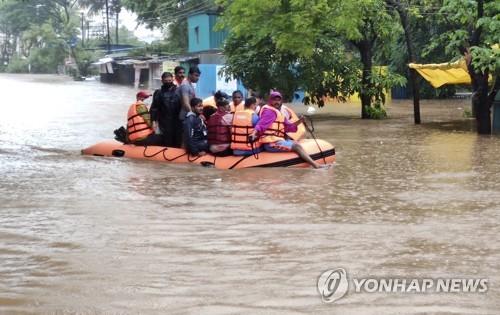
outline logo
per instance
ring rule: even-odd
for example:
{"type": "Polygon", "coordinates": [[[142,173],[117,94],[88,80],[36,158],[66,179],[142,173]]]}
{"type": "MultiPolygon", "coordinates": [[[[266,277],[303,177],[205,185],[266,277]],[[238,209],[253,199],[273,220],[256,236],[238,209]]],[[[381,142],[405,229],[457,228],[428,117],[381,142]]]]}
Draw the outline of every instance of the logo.
{"type": "Polygon", "coordinates": [[[327,303],[331,303],[340,299],[347,293],[348,289],[348,283],[347,274],[344,268],[340,268],[328,270],[322,273],[318,279],[317,287],[320,294],[323,302],[327,303]]]}
{"type": "MultiPolygon", "coordinates": [[[[485,278],[410,278],[388,277],[384,278],[368,277],[361,278],[353,277],[351,279],[353,286],[351,293],[383,293],[388,294],[403,293],[412,294],[419,293],[423,294],[430,293],[476,293],[480,294],[488,291],[488,284],[489,280],[485,278]]],[[[317,284],[318,291],[324,303],[332,303],[344,297],[349,290],[349,281],[346,270],[343,268],[325,270],[319,277],[317,284]]]]}

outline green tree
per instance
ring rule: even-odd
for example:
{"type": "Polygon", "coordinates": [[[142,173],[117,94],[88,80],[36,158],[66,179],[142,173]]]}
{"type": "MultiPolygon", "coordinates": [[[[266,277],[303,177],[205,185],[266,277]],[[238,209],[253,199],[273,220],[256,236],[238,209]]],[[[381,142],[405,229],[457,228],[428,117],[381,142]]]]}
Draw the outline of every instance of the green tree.
{"type": "Polygon", "coordinates": [[[2,45],[2,61],[7,62],[13,55],[19,59],[23,56],[34,61],[37,71],[45,71],[52,72],[57,58],[57,64],[62,64],[65,56],[70,55],[79,66],[79,58],[76,40],[78,32],[79,18],[76,13],[77,7],[77,0],[36,0],[30,1],[8,0],[0,3],[0,32],[7,34],[2,45]],[[41,67],[40,63],[48,63],[41,67]]]}
{"type": "MultiPolygon", "coordinates": [[[[362,118],[369,118],[368,109],[374,101],[384,101],[380,90],[383,86],[388,87],[396,83],[402,84],[405,79],[396,75],[379,76],[372,73],[374,50],[391,40],[398,29],[394,22],[394,18],[386,12],[383,1],[361,0],[342,1],[338,0],[317,0],[313,1],[299,0],[291,1],[287,0],[262,2],[257,0],[227,0],[220,2],[225,8],[222,24],[230,30],[230,37],[249,37],[248,41],[250,46],[255,45],[265,38],[269,38],[280,54],[290,54],[300,59],[303,64],[307,60],[317,65],[323,54],[326,61],[325,51],[320,47],[328,41],[341,45],[345,44],[347,48],[356,48],[360,63],[360,84],[351,80],[347,80],[343,84],[350,83],[350,89],[345,89],[359,92],[362,100],[362,118]]],[[[316,89],[309,83],[302,82],[302,85],[307,86],[313,91],[325,93],[321,96],[337,96],[338,88],[326,89],[322,86],[325,81],[321,74],[332,72],[335,77],[344,64],[352,65],[352,61],[345,57],[340,58],[336,54],[338,65],[328,64],[329,69],[321,68],[316,69],[319,78],[316,89]]],[[[328,65],[323,61],[322,66],[328,65]]]]}
{"type": "Polygon", "coordinates": [[[30,64],[31,72],[38,73],[57,73],[57,67],[66,56],[65,49],[64,50],[66,44],[62,38],[58,37],[53,27],[50,23],[45,23],[40,26],[36,26],[32,25],[29,30],[23,33],[23,42],[25,43],[27,51],[29,51],[27,56],[30,64]]]}
{"type": "Polygon", "coordinates": [[[238,37],[233,35],[228,38],[225,45],[226,64],[222,71],[226,77],[236,77],[242,80],[243,84],[248,88],[266,93],[271,89],[278,89],[283,93],[286,98],[290,98],[292,94],[298,87],[298,72],[293,70],[293,66],[297,59],[297,56],[285,53],[280,53],[270,38],[264,38],[257,42],[253,41],[250,45],[251,40],[251,36],[244,36],[238,37]]]}
{"type": "Polygon", "coordinates": [[[108,11],[108,16],[114,16],[115,22],[115,43],[118,44],[120,36],[119,20],[119,16],[121,12],[122,8],[122,0],[78,0],[81,7],[88,9],[88,13],[91,15],[96,15],[104,13],[106,16],[106,6],[108,11]]]}
{"type": "Polygon", "coordinates": [[[2,65],[7,64],[16,52],[26,57],[26,53],[22,44],[22,38],[23,32],[27,31],[34,24],[42,25],[42,24],[51,17],[47,10],[41,10],[42,5],[39,0],[27,3],[14,0],[8,0],[0,2],[0,33],[3,35],[2,38],[0,53],[1,53],[0,60],[2,65]],[[19,46],[22,51],[16,51],[19,46]]]}
{"type": "Polygon", "coordinates": [[[218,9],[213,0],[160,0],[156,1],[150,0],[145,1],[125,0],[121,0],[124,7],[132,11],[138,15],[138,22],[152,28],[160,28],[165,30],[167,35],[168,49],[170,53],[182,53],[187,51],[187,17],[193,14],[203,13],[209,11],[213,11],[218,9]]]}
{"type": "Polygon", "coordinates": [[[323,106],[325,96],[343,98],[354,93],[356,84],[358,80],[358,65],[347,57],[340,41],[333,39],[323,39],[317,42],[317,50],[310,56],[303,56],[279,50],[269,36],[255,43],[250,35],[238,37],[232,32],[226,42],[224,50],[227,58],[223,73],[228,77],[236,77],[242,80],[245,86],[251,89],[266,93],[272,89],[279,89],[287,99],[291,99],[294,92],[300,88],[308,92],[304,100],[306,104],[316,104],[323,106]]]}
{"type": "Polygon", "coordinates": [[[431,38],[428,50],[434,50],[438,47],[445,46],[447,53],[452,54],[459,58],[465,57],[468,71],[471,78],[473,94],[472,98],[477,124],[478,134],[491,134],[491,117],[490,109],[500,84],[499,80],[500,70],[500,48],[492,46],[500,42],[500,2],[493,0],[489,1],[485,0],[474,1],[470,0],[445,0],[436,18],[437,25],[446,25],[446,31],[431,38]],[[488,78],[491,74],[495,80],[489,92],[488,78]]]}

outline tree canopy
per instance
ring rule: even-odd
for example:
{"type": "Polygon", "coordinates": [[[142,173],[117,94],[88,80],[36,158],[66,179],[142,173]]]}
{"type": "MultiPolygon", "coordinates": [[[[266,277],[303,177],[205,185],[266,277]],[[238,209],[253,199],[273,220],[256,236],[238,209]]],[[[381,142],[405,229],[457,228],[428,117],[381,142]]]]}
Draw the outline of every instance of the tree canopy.
{"type": "Polygon", "coordinates": [[[186,0],[182,1],[176,0],[148,0],[144,1],[126,0],[121,0],[123,6],[137,14],[138,18],[138,23],[143,24],[151,28],[157,28],[165,30],[166,38],[170,52],[180,53],[187,51],[187,17],[193,14],[204,12],[210,10],[216,10],[217,6],[214,4],[214,0],[186,0]]]}
{"type": "MultiPolygon", "coordinates": [[[[385,10],[383,1],[346,1],[324,0],[308,1],[304,0],[290,1],[270,1],[262,2],[255,0],[220,1],[225,9],[221,26],[230,29],[229,43],[241,40],[248,42],[249,49],[260,49],[259,43],[266,41],[275,48],[274,56],[291,56],[294,71],[302,75],[297,85],[305,89],[309,96],[304,100],[322,105],[324,97],[346,97],[356,92],[360,92],[362,103],[362,117],[368,117],[372,101],[379,105],[384,99],[382,90],[396,84],[403,84],[404,78],[387,72],[382,76],[372,72],[375,49],[382,49],[400,29],[392,16],[385,10]]],[[[232,64],[234,52],[226,48],[228,62],[227,72],[234,75],[240,75],[232,64]]],[[[246,82],[251,86],[261,84],[256,82],[246,82]]],[[[269,56],[261,51],[255,55],[269,56]]]]}
{"type": "MultiPolygon", "coordinates": [[[[407,76],[407,62],[416,60],[442,62],[465,56],[468,61],[470,74],[473,82],[472,86],[479,103],[487,105],[478,111],[484,113],[482,126],[489,116],[489,102],[497,89],[493,88],[490,94],[483,90],[487,84],[487,74],[498,76],[500,58],[498,48],[492,48],[500,42],[500,5],[499,1],[441,0],[273,0],[263,2],[258,0],[218,0],[224,11],[220,26],[229,29],[230,33],[225,50],[228,60],[225,73],[242,78],[248,86],[257,88],[282,85],[302,88],[312,97],[304,99],[322,105],[323,96],[348,96],[354,92],[359,92],[362,103],[362,118],[372,117],[375,109],[384,101],[384,91],[395,85],[402,85],[406,80],[392,70],[407,76]],[[340,75],[345,76],[344,80],[329,82],[326,77],[340,75]],[[374,66],[390,65],[388,71],[374,71],[374,66]],[[294,84],[284,83],[289,81],[289,74],[293,74],[294,84]],[[308,66],[312,65],[312,75],[306,76],[308,66]],[[265,69],[273,69],[276,77],[269,73],[265,69]],[[258,71],[251,69],[252,65],[257,65],[258,71]]],[[[416,78],[412,76],[412,88],[419,90],[416,78]]]]}

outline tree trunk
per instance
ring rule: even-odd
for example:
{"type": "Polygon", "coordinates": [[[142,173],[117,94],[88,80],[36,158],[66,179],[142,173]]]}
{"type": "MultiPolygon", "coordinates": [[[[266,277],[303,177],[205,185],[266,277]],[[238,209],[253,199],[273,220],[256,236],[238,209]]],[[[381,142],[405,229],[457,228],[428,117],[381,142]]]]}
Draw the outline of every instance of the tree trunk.
{"type": "Polygon", "coordinates": [[[110,36],[109,19],[109,7],[108,0],[105,0],[106,19],[106,23],[107,41],[107,54],[110,54],[110,36]]]}
{"type": "MultiPolygon", "coordinates": [[[[409,23],[408,16],[406,9],[402,5],[400,1],[387,0],[387,3],[394,6],[399,15],[404,32],[408,55],[408,62],[412,63],[417,61],[415,52],[413,48],[413,42],[411,36],[411,31],[409,23]]],[[[420,109],[420,96],[419,85],[416,72],[414,69],[410,69],[410,81],[412,88],[413,92],[414,112],[414,124],[421,124],[420,109]]]]}
{"type": "Polygon", "coordinates": [[[8,33],[5,34],[5,39],[2,46],[2,56],[1,61],[3,66],[5,63],[9,63],[10,59],[10,51],[12,51],[10,45],[10,41],[11,35],[8,33]]]}
{"type": "MultiPolygon", "coordinates": [[[[490,105],[488,94],[488,82],[489,72],[480,73],[472,66],[472,57],[469,49],[467,49],[465,55],[468,70],[471,80],[473,91],[472,103],[475,113],[477,125],[477,130],[479,134],[491,134],[491,120],[490,105]]],[[[480,42],[482,31],[482,26],[479,26],[473,30],[469,40],[470,46],[480,46],[480,42]]],[[[478,0],[476,9],[477,11],[477,18],[479,19],[484,16],[484,0],[478,0]]]]}
{"type": "Polygon", "coordinates": [[[476,110],[476,114],[477,130],[479,134],[491,134],[491,111],[490,109],[491,103],[488,96],[488,72],[483,74],[470,72],[472,70],[469,70],[471,76],[473,88],[473,94],[472,98],[473,106],[476,110]]]}
{"type": "Polygon", "coordinates": [[[115,35],[116,43],[118,46],[119,42],[119,12],[116,12],[116,16],[115,29],[115,35]]]}
{"type": "Polygon", "coordinates": [[[414,123],[416,124],[420,124],[421,122],[420,109],[420,97],[419,84],[417,76],[416,70],[412,69],[410,69],[410,79],[412,87],[413,94],[414,112],[414,123]]]}
{"type": "Polygon", "coordinates": [[[360,95],[361,103],[361,115],[363,119],[370,118],[368,112],[368,108],[371,107],[371,96],[369,91],[372,87],[371,79],[372,63],[372,46],[371,42],[367,40],[364,40],[360,42],[359,41],[357,46],[360,52],[362,64],[363,64],[362,81],[362,86],[360,95]]]}

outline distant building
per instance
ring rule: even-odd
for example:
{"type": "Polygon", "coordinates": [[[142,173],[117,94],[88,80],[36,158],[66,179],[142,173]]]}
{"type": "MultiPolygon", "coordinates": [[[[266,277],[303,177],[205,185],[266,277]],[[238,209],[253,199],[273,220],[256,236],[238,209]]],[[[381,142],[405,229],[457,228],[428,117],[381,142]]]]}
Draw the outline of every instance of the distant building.
{"type": "Polygon", "coordinates": [[[171,57],[139,57],[118,56],[102,58],[93,64],[99,67],[100,77],[100,81],[103,83],[111,83],[134,86],[136,88],[142,88],[147,87],[151,89],[155,89],[161,86],[161,73],[164,71],[173,71],[173,68],[179,63],[171,57]]]}
{"type": "Polygon", "coordinates": [[[188,17],[188,53],[195,53],[215,51],[220,51],[223,47],[224,42],[227,37],[228,33],[226,30],[218,31],[214,29],[218,18],[218,14],[208,12],[194,15],[188,17]]]}
{"type": "Polygon", "coordinates": [[[223,46],[228,34],[227,30],[214,30],[219,17],[218,13],[211,11],[199,13],[188,17],[188,53],[199,67],[202,73],[200,80],[196,87],[197,96],[204,98],[209,96],[218,90],[222,90],[230,95],[236,89],[245,90],[241,83],[236,80],[228,80],[219,74],[222,68],[225,63],[225,59],[222,50],[223,46]]]}
{"type": "Polygon", "coordinates": [[[134,86],[143,88],[156,89],[161,86],[161,74],[166,71],[173,73],[175,66],[180,65],[184,67],[187,73],[190,67],[196,65],[200,68],[202,75],[196,86],[197,97],[204,98],[212,95],[216,90],[221,90],[229,94],[238,89],[246,92],[241,82],[233,79],[228,80],[219,74],[225,63],[225,58],[222,52],[224,42],[228,35],[228,31],[216,31],[214,28],[217,22],[218,14],[212,11],[198,13],[188,17],[188,53],[184,55],[171,56],[135,57],[127,57],[120,53],[129,47],[112,46],[111,50],[115,53],[94,63],[100,70],[100,80],[104,83],[114,83],[134,86]]]}

